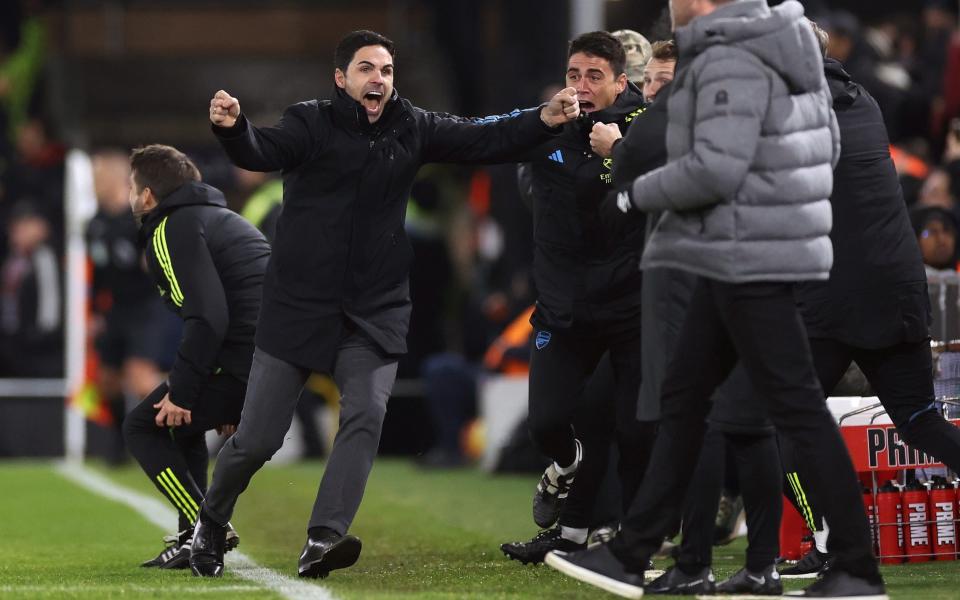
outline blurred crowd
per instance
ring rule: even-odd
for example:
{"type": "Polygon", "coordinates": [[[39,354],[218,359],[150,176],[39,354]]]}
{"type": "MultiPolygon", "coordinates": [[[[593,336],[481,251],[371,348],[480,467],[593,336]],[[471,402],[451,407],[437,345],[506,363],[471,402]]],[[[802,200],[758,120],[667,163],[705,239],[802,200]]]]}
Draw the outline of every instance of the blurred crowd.
{"type": "MultiPolygon", "coordinates": [[[[519,188],[515,164],[469,170],[459,167],[425,167],[413,189],[406,224],[417,257],[411,280],[413,311],[408,355],[401,361],[399,378],[418,381],[436,422],[434,450],[424,460],[445,465],[461,461],[460,428],[476,414],[476,378],[485,371],[513,372],[518,368],[509,347],[527,344],[523,334],[498,339],[512,321],[520,322],[535,298],[530,277],[533,223],[519,188]]],[[[64,145],[57,141],[45,79],[48,40],[42,21],[29,7],[33,4],[11,2],[0,8],[0,377],[54,377],[63,376],[64,258],[64,145]]],[[[958,255],[956,239],[960,217],[960,33],[956,1],[924,0],[921,12],[905,8],[903,13],[860,14],[828,9],[823,2],[806,2],[810,15],[830,33],[830,52],[880,103],[890,135],[892,150],[926,263],[931,271],[957,271],[958,255]]],[[[95,149],[92,153],[98,210],[86,229],[90,271],[92,345],[98,359],[96,380],[100,393],[119,420],[125,398],[141,397],[157,383],[174,358],[180,323],[161,308],[137,249],[137,227],[128,210],[128,149],[95,149]]],[[[225,190],[231,205],[272,238],[282,200],[282,184],[276,176],[233,169],[222,155],[198,148],[198,162],[206,180],[225,190]]],[[[301,411],[307,454],[323,454],[322,436],[317,430],[314,409],[332,401],[337,393],[329,381],[313,381],[301,411]]],[[[634,63],[649,55],[649,38],[625,38],[634,63]]],[[[517,104],[537,104],[538,98],[517,98],[517,104]]]]}
{"type": "Polygon", "coordinates": [[[7,2],[0,7],[0,377],[57,377],[63,375],[63,271],[64,225],[63,197],[65,148],[57,140],[49,117],[44,72],[47,49],[47,36],[42,22],[32,11],[16,2],[7,2]]]}

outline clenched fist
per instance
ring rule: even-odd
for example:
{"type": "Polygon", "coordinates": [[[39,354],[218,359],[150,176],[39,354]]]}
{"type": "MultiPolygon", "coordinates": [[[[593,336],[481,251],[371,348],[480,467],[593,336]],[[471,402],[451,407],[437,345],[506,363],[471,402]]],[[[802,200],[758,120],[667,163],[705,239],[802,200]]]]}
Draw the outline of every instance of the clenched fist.
{"type": "Polygon", "coordinates": [[[603,158],[609,158],[612,154],[613,146],[617,139],[621,139],[622,135],[617,124],[615,123],[606,124],[602,123],[596,123],[593,127],[589,137],[591,148],[595,154],[603,158]]]}
{"type": "Polygon", "coordinates": [[[238,99],[231,96],[224,90],[219,90],[215,94],[210,103],[210,119],[213,124],[220,127],[232,127],[236,122],[240,114],[240,107],[238,99]]]}
{"type": "Polygon", "coordinates": [[[579,116],[580,112],[576,89],[572,87],[568,87],[557,93],[541,111],[541,118],[544,123],[551,127],[556,127],[562,125],[575,119],[579,116]]]}

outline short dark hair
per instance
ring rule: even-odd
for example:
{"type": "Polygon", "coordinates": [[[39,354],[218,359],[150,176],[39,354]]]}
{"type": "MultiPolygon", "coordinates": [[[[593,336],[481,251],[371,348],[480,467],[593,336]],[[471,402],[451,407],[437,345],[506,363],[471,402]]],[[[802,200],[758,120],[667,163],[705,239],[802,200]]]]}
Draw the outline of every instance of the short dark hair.
{"type": "Polygon", "coordinates": [[[568,58],[574,54],[581,53],[608,60],[615,77],[625,73],[626,63],[626,53],[622,44],[618,39],[608,32],[604,31],[596,31],[582,34],[570,42],[568,54],[568,58]]]}
{"type": "Polygon", "coordinates": [[[661,40],[653,43],[652,46],[652,50],[651,59],[663,60],[664,61],[674,61],[678,60],[678,50],[674,40],[661,40]]]}
{"type": "Polygon", "coordinates": [[[202,180],[200,173],[195,165],[185,154],[170,146],[158,144],[153,144],[137,148],[131,153],[130,162],[134,180],[138,192],[149,187],[159,201],[164,198],[186,183],[202,180]]]}
{"type": "Polygon", "coordinates": [[[358,50],[363,47],[379,45],[385,48],[392,58],[395,58],[395,49],[393,41],[378,33],[368,30],[357,30],[349,33],[339,41],[335,50],[334,59],[334,66],[345,73],[349,64],[358,50]]]}

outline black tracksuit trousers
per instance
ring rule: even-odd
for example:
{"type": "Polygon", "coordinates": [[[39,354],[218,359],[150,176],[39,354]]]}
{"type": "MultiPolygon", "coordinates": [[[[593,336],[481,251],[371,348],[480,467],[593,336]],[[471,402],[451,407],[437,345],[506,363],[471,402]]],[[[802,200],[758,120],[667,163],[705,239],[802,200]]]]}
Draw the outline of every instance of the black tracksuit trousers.
{"type": "Polygon", "coordinates": [[[151,481],[179,514],[178,532],[191,527],[196,521],[206,491],[209,457],[205,440],[206,431],[222,425],[239,423],[246,384],[228,375],[215,375],[210,377],[200,396],[199,402],[191,411],[191,424],[177,427],[158,427],[154,420],[158,410],[152,407],[169,392],[166,382],[160,385],[128,414],[123,423],[123,432],[127,447],[151,481]]]}
{"type": "Polygon", "coordinates": [[[834,568],[873,580],[880,575],[872,553],[868,522],[862,507],[861,491],[848,452],[827,406],[814,369],[804,325],[796,308],[792,284],[776,282],[733,284],[701,278],[696,287],[680,336],[677,351],[669,365],[662,391],[662,418],[645,478],[617,537],[611,543],[611,550],[629,571],[642,572],[650,556],[660,547],[666,528],[678,518],[703,442],[711,397],[715,389],[727,378],[738,360],[742,362],[753,386],[767,402],[770,417],[779,432],[793,443],[804,461],[819,468],[819,476],[809,482],[817,491],[832,529],[831,550],[836,556],[834,568]]]}
{"type": "Polygon", "coordinates": [[[562,466],[571,465],[575,456],[574,438],[579,439],[583,448],[583,457],[570,494],[561,513],[560,525],[579,528],[590,528],[594,502],[607,470],[611,442],[615,440],[618,450],[617,468],[624,512],[639,485],[647,465],[655,424],[637,421],[636,414],[641,372],[640,327],[613,334],[571,329],[553,330],[539,323],[534,316],[534,347],[531,351],[529,382],[529,424],[532,440],[542,453],[562,466]],[[612,385],[603,385],[603,380],[609,376],[608,368],[612,371],[612,385]],[[609,368],[600,362],[606,353],[609,357],[609,368]]]}
{"type": "Polygon", "coordinates": [[[776,437],[773,433],[753,435],[725,433],[711,426],[707,431],[697,466],[693,476],[694,483],[686,500],[683,517],[683,537],[677,562],[682,571],[691,574],[711,565],[716,513],[727,473],[725,466],[727,452],[733,455],[736,473],[745,508],[748,534],[748,547],[746,553],[746,567],[753,573],[761,572],[774,563],[779,553],[779,528],[782,512],[782,504],[780,500],[782,471],[777,450],[776,437]]]}

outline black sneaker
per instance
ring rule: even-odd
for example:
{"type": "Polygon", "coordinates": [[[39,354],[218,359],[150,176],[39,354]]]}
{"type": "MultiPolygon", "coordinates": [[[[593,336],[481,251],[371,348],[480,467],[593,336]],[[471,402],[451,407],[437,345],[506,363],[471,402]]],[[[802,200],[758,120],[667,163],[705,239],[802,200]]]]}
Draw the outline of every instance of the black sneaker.
{"type": "Polygon", "coordinates": [[[155,568],[174,569],[185,568],[189,566],[190,543],[192,538],[193,530],[188,529],[177,533],[165,536],[163,540],[166,546],[165,548],[159,555],[152,559],[141,563],[141,567],[150,568],[155,568]],[[186,548],[185,556],[186,562],[182,560],[181,556],[184,545],[186,548]]]}
{"type": "Polygon", "coordinates": [[[538,564],[543,562],[547,553],[556,550],[566,552],[572,552],[582,550],[587,547],[587,543],[578,543],[562,538],[562,531],[559,526],[548,530],[541,531],[531,540],[527,542],[521,542],[505,543],[500,546],[501,551],[509,558],[519,561],[524,564],[538,564]]]}
{"type": "Polygon", "coordinates": [[[642,597],[644,592],[644,579],[642,571],[638,573],[628,572],[623,564],[612,553],[607,545],[600,545],[573,553],[549,552],[544,560],[547,565],[573,578],[625,598],[638,599],[642,597]]]}
{"type": "Polygon", "coordinates": [[[582,447],[579,440],[575,440],[576,452],[575,450],[574,470],[566,475],[561,475],[556,469],[554,461],[548,466],[537,486],[533,501],[533,519],[537,526],[543,529],[553,526],[558,520],[561,507],[569,492],[582,456],[582,447]]]}
{"type": "Polygon", "coordinates": [[[889,600],[883,582],[878,575],[876,582],[854,576],[846,572],[833,568],[824,572],[823,576],[802,591],[789,593],[784,597],[797,597],[818,598],[822,600],[836,599],[849,600],[889,600]]]}
{"type": "MultiPolygon", "coordinates": [[[[168,535],[163,538],[166,548],[155,558],[142,563],[141,567],[168,569],[184,569],[189,567],[189,561],[191,550],[194,527],[177,533],[168,535]]],[[[225,552],[229,552],[239,545],[240,537],[229,522],[226,529],[225,552]]]]}
{"type": "Polygon", "coordinates": [[[829,554],[820,552],[815,546],[794,565],[780,571],[780,577],[788,579],[792,579],[815,578],[828,567],[830,558],[829,554]]]}
{"type": "Polygon", "coordinates": [[[662,575],[648,584],[645,591],[650,594],[693,595],[699,594],[710,595],[715,593],[716,580],[712,570],[707,566],[694,575],[687,575],[676,566],[670,568],[662,575]]]}
{"type": "Polygon", "coordinates": [[[194,575],[204,577],[219,577],[223,576],[226,532],[227,528],[212,522],[206,522],[201,518],[197,522],[194,532],[189,562],[194,575]]]}
{"type": "Polygon", "coordinates": [[[300,577],[313,578],[324,578],[328,576],[330,571],[350,567],[358,560],[362,547],[362,543],[355,535],[342,535],[329,529],[326,534],[321,537],[308,537],[298,562],[298,573],[300,577]]]}
{"type": "Polygon", "coordinates": [[[781,596],[783,592],[783,585],[779,574],[773,564],[763,572],[753,573],[744,568],[739,571],[729,578],[717,584],[715,590],[716,594],[762,595],[781,596]]]}

